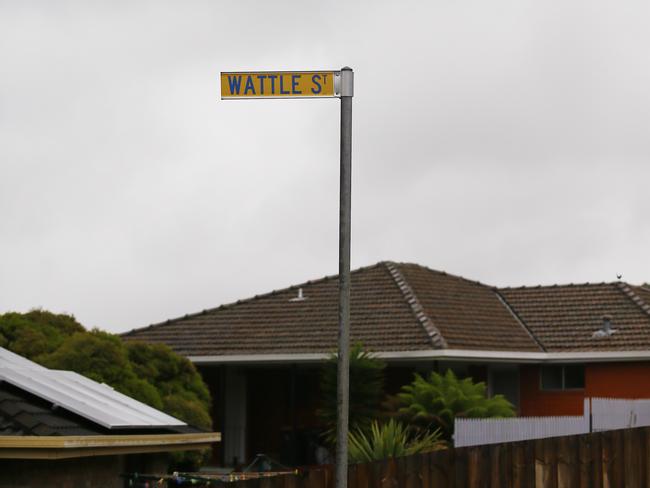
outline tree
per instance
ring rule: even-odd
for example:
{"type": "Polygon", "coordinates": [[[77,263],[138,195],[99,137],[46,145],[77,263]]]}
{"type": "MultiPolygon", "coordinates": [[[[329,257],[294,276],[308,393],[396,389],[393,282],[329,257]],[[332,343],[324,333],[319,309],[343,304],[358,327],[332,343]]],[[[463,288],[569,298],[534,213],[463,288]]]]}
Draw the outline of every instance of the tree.
{"type": "Polygon", "coordinates": [[[24,314],[11,312],[0,315],[0,345],[24,357],[37,362],[41,361],[44,355],[48,354],[58,349],[66,338],[77,332],[85,332],[84,328],[72,315],[62,314],[55,314],[40,309],[36,309],[24,314]]]}
{"type": "Polygon", "coordinates": [[[48,368],[74,371],[95,381],[108,384],[116,390],[135,399],[161,410],[164,406],[160,393],[147,375],[136,374],[125,344],[118,336],[95,329],[89,332],[78,332],[70,336],[52,353],[43,357],[41,363],[48,368]]]}
{"type": "Polygon", "coordinates": [[[398,415],[407,420],[410,424],[429,431],[440,429],[446,439],[451,439],[453,432],[455,417],[478,418],[501,417],[511,417],[515,414],[513,405],[500,395],[488,398],[486,394],[486,385],[481,382],[475,384],[471,378],[458,379],[451,369],[443,375],[433,372],[426,379],[416,373],[412,384],[403,386],[401,391],[397,396],[399,406],[398,415]]]}
{"type": "MultiPolygon", "coordinates": [[[[349,421],[350,429],[357,428],[364,430],[369,428],[372,421],[378,416],[380,401],[383,395],[383,373],[385,366],[384,362],[363,349],[362,345],[358,343],[352,347],[350,352],[349,411],[349,421]]],[[[337,408],[337,364],[338,358],[336,354],[332,354],[321,370],[321,407],[317,413],[326,427],[325,437],[328,442],[334,443],[336,438],[337,408]]]]}
{"type": "Polygon", "coordinates": [[[418,432],[410,426],[405,426],[394,419],[390,419],[387,423],[380,424],[376,421],[372,421],[368,434],[359,428],[349,433],[349,462],[354,463],[370,462],[390,458],[404,456],[441,449],[445,447],[445,442],[440,439],[440,431],[426,432],[418,432]]]}
{"type": "MultiPolygon", "coordinates": [[[[205,429],[211,429],[210,407],[211,401],[208,390],[196,368],[189,360],[175,353],[168,346],[123,341],[119,336],[95,329],[88,331],[71,315],[59,315],[41,310],[34,310],[25,314],[11,313],[0,315],[0,345],[49,368],[74,371],[96,381],[107,384],[120,392],[180,419],[193,426],[205,429]]],[[[187,469],[197,466],[201,453],[174,454],[172,462],[187,469]]]]}
{"type": "Polygon", "coordinates": [[[209,413],[211,401],[208,389],[192,363],[185,358],[173,352],[168,346],[161,344],[149,344],[141,342],[126,342],[127,353],[136,376],[147,379],[157,390],[161,397],[164,411],[178,417],[195,426],[206,429],[211,429],[211,419],[209,413]]]}

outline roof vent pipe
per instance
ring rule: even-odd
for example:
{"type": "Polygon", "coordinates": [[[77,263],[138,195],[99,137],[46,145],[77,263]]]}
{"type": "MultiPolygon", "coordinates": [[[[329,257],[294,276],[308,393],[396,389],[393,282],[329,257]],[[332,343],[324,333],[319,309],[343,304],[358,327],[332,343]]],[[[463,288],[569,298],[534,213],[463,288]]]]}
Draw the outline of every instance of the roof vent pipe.
{"type": "Polygon", "coordinates": [[[306,297],[304,297],[302,288],[299,288],[297,297],[295,297],[289,300],[290,302],[301,301],[306,300],[306,297]]]}
{"type": "Polygon", "coordinates": [[[602,330],[608,335],[611,335],[612,331],[611,323],[612,317],[609,315],[604,315],[602,318],[603,322],[603,326],[602,330]]]}
{"type": "Polygon", "coordinates": [[[608,337],[615,333],[617,330],[612,328],[612,316],[607,314],[602,317],[603,324],[602,322],[602,328],[592,334],[592,338],[599,338],[608,337]]]}

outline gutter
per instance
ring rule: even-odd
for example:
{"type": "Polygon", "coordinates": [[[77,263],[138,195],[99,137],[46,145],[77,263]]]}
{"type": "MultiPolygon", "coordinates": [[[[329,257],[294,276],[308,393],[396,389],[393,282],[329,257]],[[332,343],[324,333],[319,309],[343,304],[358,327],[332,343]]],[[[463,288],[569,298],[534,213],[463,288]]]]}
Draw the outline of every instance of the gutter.
{"type": "MultiPolygon", "coordinates": [[[[527,363],[531,364],[550,363],[586,363],[644,361],[650,361],[650,350],[630,351],[613,351],[539,352],[496,351],[452,349],[440,349],[436,350],[404,351],[374,352],[373,355],[390,363],[432,361],[438,360],[461,361],[477,361],[495,363],[527,363]]],[[[320,363],[328,359],[332,354],[318,353],[287,353],[285,354],[259,354],[187,356],[190,361],[199,366],[224,365],[230,364],[235,365],[312,364],[320,363]]]]}
{"type": "Polygon", "coordinates": [[[117,435],[65,436],[0,436],[0,458],[27,459],[60,459],[107,455],[115,455],[158,452],[164,452],[206,449],[214,443],[221,441],[221,434],[217,432],[209,433],[171,434],[117,435]]]}

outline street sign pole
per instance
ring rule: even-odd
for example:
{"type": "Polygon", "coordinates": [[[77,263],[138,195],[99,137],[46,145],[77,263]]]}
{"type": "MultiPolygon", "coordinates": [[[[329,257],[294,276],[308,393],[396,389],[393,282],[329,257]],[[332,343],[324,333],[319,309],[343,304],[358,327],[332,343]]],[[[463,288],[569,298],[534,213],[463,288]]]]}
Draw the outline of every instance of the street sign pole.
{"type": "Polygon", "coordinates": [[[341,70],[340,90],[341,108],[340,135],[340,204],[339,227],[339,311],[337,391],[337,427],[336,450],[336,488],[347,488],[348,468],[349,391],[349,362],[350,302],[350,253],[351,231],[351,157],[352,123],[353,73],[352,68],[346,67],[341,70]]]}
{"type": "Polygon", "coordinates": [[[221,72],[221,99],[318,98],[340,98],[341,108],[340,137],[340,193],[339,238],[339,300],[338,323],[337,407],[336,473],[336,488],[347,488],[349,408],[349,353],[350,309],[350,247],[351,225],[351,151],[352,125],[353,69],[346,67],[339,71],[272,71],[250,72],[221,72]]]}

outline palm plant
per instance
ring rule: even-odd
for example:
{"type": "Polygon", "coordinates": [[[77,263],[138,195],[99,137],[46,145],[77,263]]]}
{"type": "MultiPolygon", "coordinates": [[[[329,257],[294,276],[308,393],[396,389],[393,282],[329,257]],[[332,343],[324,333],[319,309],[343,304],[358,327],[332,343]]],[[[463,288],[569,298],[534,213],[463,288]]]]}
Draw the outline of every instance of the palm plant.
{"type": "Polygon", "coordinates": [[[367,434],[361,428],[350,432],[348,437],[349,447],[349,462],[354,463],[370,462],[383,459],[410,455],[445,448],[445,443],[441,439],[440,431],[417,433],[414,429],[391,418],[387,423],[383,424],[373,421],[367,434]]]}
{"type": "Polygon", "coordinates": [[[401,392],[397,396],[399,406],[398,415],[412,425],[416,425],[425,430],[431,430],[440,429],[445,439],[452,439],[454,420],[457,417],[476,418],[503,417],[511,417],[515,415],[513,405],[501,395],[496,395],[488,399],[486,393],[486,386],[482,382],[474,383],[471,378],[458,379],[451,369],[443,375],[432,372],[427,379],[417,374],[411,384],[403,386],[401,392]]]}
{"type": "MultiPolygon", "coordinates": [[[[349,404],[349,424],[351,429],[358,428],[368,430],[372,419],[377,418],[379,413],[380,401],[383,395],[383,387],[385,363],[364,349],[361,344],[357,343],[350,349],[349,404]]],[[[337,411],[337,354],[332,354],[321,370],[321,408],[317,411],[318,415],[326,427],[325,439],[334,445],[336,437],[337,411]]]]}

